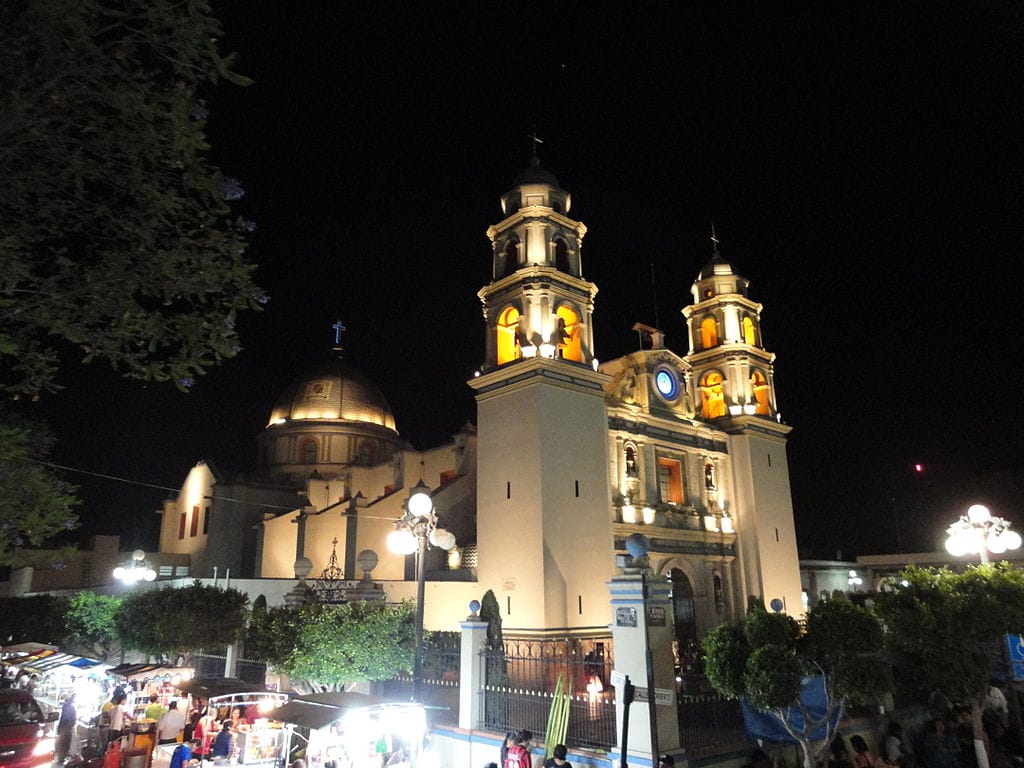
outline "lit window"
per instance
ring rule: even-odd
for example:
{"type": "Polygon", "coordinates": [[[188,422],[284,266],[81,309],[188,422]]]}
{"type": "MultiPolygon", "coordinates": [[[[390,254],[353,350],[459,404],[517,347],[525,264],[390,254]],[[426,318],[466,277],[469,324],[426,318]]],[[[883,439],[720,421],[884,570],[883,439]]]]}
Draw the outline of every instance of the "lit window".
{"type": "Polygon", "coordinates": [[[520,349],[518,341],[518,336],[520,313],[515,307],[507,307],[500,315],[497,327],[497,364],[501,365],[515,360],[520,357],[520,349]]]}
{"type": "Polygon", "coordinates": [[[583,362],[579,317],[571,307],[563,304],[556,309],[557,327],[552,341],[557,345],[559,356],[565,359],[583,362]]]}
{"type": "Polygon", "coordinates": [[[701,334],[701,344],[703,349],[708,349],[717,346],[718,342],[718,335],[717,322],[714,317],[707,317],[702,320],[700,328],[701,334]]]}
{"type": "Polygon", "coordinates": [[[763,373],[755,370],[751,375],[751,384],[756,403],[756,413],[762,415],[770,415],[769,394],[769,389],[767,381],[763,373]]]}
{"type": "Polygon", "coordinates": [[[667,502],[677,504],[683,504],[685,500],[682,477],[681,464],[679,460],[658,457],[658,476],[659,498],[662,502],[667,502]]]}
{"type": "Polygon", "coordinates": [[[712,371],[705,374],[701,379],[700,386],[702,397],[701,412],[702,418],[708,419],[726,416],[726,410],[723,383],[724,379],[719,371],[712,371]]]}
{"type": "Polygon", "coordinates": [[[751,318],[748,316],[743,318],[743,334],[745,343],[752,345],[756,345],[756,338],[754,324],[751,318]]]}

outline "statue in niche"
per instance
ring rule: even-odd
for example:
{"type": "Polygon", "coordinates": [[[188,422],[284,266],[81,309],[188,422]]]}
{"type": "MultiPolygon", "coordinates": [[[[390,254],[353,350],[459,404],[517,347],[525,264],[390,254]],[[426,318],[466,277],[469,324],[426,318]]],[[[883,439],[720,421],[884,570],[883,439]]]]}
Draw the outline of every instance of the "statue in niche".
{"type": "Polygon", "coordinates": [[[616,392],[617,397],[624,403],[636,403],[636,392],[638,384],[637,375],[635,369],[631,368],[626,370],[621,379],[616,392]]]}

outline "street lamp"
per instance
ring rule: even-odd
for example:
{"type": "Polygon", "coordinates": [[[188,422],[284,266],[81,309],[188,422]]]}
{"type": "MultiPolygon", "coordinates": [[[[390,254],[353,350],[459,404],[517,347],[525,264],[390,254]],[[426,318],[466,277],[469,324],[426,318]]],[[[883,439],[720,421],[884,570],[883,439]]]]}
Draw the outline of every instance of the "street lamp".
{"type": "Polygon", "coordinates": [[[1010,523],[1005,519],[992,515],[987,507],[976,503],[970,507],[960,519],[948,528],[945,546],[948,552],[957,558],[971,553],[979,556],[982,563],[990,563],[989,553],[1000,554],[1020,547],[1022,542],[1021,536],[1017,532],[1010,530],[1010,523]]]}
{"type": "Polygon", "coordinates": [[[116,567],[113,571],[113,576],[127,585],[132,585],[140,581],[153,581],[156,577],[156,572],[145,559],[145,551],[138,549],[132,553],[130,561],[125,565],[116,567]]]}
{"type": "Polygon", "coordinates": [[[397,553],[406,555],[416,553],[417,596],[415,622],[414,700],[420,701],[423,677],[423,646],[425,579],[425,557],[429,544],[450,551],[455,545],[455,535],[438,526],[438,520],[429,489],[421,479],[411,490],[406,502],[403,516],[395,521],[395,529],[388,537],[388,547],[397,553]]]}

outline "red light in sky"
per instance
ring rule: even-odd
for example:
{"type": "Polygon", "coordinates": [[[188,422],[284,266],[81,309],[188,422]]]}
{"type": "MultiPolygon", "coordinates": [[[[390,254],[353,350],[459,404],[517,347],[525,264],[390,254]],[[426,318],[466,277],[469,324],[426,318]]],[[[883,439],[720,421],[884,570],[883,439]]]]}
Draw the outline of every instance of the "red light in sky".
{"type": "Polygon", "coordinates": [[[914,470],[919,473],[923,472],[924,468],[922,464],[918,463],[917,462],[914,466],[914,470]]]}

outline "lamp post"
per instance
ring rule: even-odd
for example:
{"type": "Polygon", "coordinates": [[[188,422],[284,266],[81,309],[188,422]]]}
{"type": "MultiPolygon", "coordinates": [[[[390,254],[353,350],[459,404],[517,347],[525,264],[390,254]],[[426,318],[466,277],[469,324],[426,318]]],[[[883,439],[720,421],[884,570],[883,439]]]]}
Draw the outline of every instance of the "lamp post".
{"type": "Polygon", "coordinates": [[[438,526],[438,520],[429,489],[421,479],[411,490],[406,502],[403,516],[395,521],[395,529],[388,537],[388,546],[394,552],[406,555],[416,553],[417,594],[415,620],[414,692],[413,699],[420,702],[423,677],[423,646],[425,579],[425,556],[430,545],[450,551],[456,544],[454,535],[438,526]]]}
{"type": "Polygon", "coordinates": [[[145,551],[138,549],[132,553],[130,561],[125,565],[116,567],[113,571],[112,575],[119,580],[130,586],[140,581],[153,581],[157,575],[150,563],[145,560],[145,551]]]}
{"type": "Polygon", "coordinates": [[[945,546],[948,552],[956,557],[972,554],[979,556],[981,563],[990,563],[989,553],[1000,554],[1020,547],[1022,542],[1021,536],[1017,532],[1010,530],[1010,524],[1006,519],[992,515],[988,508],[978,503],[968,508],[967,512],[948,528],[945,546]]]}

